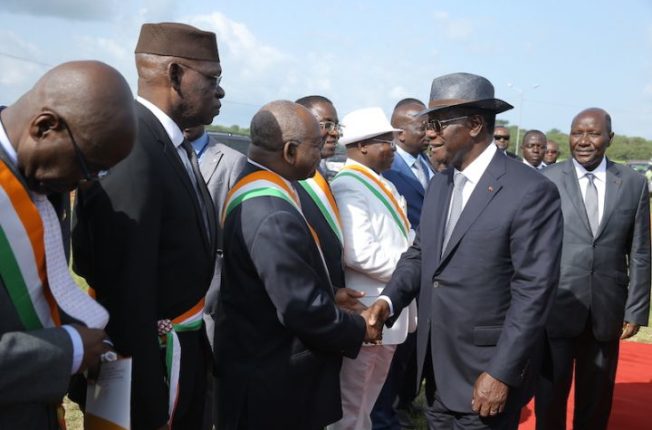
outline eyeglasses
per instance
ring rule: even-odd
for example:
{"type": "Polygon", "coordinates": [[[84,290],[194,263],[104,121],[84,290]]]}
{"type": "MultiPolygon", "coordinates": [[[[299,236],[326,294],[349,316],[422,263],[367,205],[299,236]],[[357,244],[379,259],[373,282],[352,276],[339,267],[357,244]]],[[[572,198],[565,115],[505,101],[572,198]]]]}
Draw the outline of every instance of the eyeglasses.
{"type": "Polygon", "coordinates": [[[546,154],[556,154],[560,151],[552,149],[548,149],[547,151],[546,149],[546,154]]]}
{"type": "Polygon", "coordinates": [[[207,74],[197,69],[186,64],[180,63],[176,63],[179,65],[183,67],[185,67],[201,75],[211,82],[213,86],[217,86],[221,84],[222,75],[213,75],[207,74]]]}
{"type": "Polygon", "coordinates": [[[331,133],[335,131],[341,135],[342,131],[343,126],[338,123],[337,123],[330,121],[320,121],[319,123],[321,130],[325,130],[329,133],[331,133]]]}
{"type": "Polygon", "coordinates": [[[438,134],[442,132],[450,123],[464,119],[468,118],[468,116],[463,116],[444,120],[429,120],[426,124],[426,131],[433,131],[438,134]]]}
{"type": "Polygon", "coordinates": [[[497,140],[505,140],[509,141],[510,140],[510,136],[500,135],[494,135],[494,139],[497,140]]]}
{"type": "Polygon", "coordinates": [[[395,142],[392,140],[390,140],[375,138],[370,139],[370,140],[377,143],[381,143],[390,145],[391,148],[395,148],[396,146],[395,142]]]}
{"type": "Polygon", "coordinates": [[[62,120],[62,123],[66,130],[69,136],[74,149],[79,166],[83,174],[82,181],[90,182],[91,181],[95,181],[102,177],[106,176],[109,172],[105,170],[100,170],[92,172],[88,165],[86,160],[71,131],[67,123],[62,120]]]}

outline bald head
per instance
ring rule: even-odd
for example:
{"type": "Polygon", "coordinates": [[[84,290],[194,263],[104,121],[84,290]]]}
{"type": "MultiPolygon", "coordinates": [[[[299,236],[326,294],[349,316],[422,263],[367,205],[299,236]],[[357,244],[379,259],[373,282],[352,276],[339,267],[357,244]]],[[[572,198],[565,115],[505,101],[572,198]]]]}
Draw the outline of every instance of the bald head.
{"type": "Polygon", "coordinates": [[[250,129],[252,145],[273,151],[277,151],[281,149],[285,141],[292,140],[301,140],[302,136],[306,134],[308,128],[318,124],[308,109],[296,103],[285,100],[279,100],[267,104],[260,109],[252,119],[250,129]]]}
{"type": "Polygon", "coordinates": [[[309,110],[303,106],[286,100],[280,100],[266,104],[253,117],[250,125],[251,143],[249,155],[252,159],[264,165],[288,179],[303,179],[313,175],[320,158],[320,153],[322,141],[318,122],[309,110]]]}
{"type": "Polygon", "coordinates": [[[99,171],[110,168],[128,155],[134,143],[136,132],[136,121],[132,94],[126,81],[118,71],[103,63],[94,61],[79,61],[62,64],[49,71],[25,94],[15,104],[2,111],[2,119],[12,144],[17,151],[19,168],[31,186],[38,188],[45,187],[45,191],[72,189],[87,174],[93,175],[99,171]],[[77,155],[73,143],[79,147],[82,156],[77,155]]]}
{"type": "Polygon", "coordinates": [[[603,124],[606,128],[606,131],[609,135],[612,131],[612,122],[610,114],[605,110],[601,108],[594,108],[596,107],[586,109],[577,114],[573,119],[571,126],[576,123],[580,119],[587,117],[592,117],[599,118],[603,124]]]}

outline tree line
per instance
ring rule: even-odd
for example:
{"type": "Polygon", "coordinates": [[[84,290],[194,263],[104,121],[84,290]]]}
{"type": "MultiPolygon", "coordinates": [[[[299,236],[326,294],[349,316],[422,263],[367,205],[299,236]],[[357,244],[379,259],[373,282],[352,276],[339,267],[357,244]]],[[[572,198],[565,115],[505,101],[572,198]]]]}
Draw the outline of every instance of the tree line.
{"type": "MultiPolygon", "coordinates": [[[[611,159],[620,161],[637,160],[648,160],[652,159],[652,141],[639,137],[632,137],[616,134],[609,149],[607,151],[607,156],[611,159]]],[[[568,158],[569,155],[568,134],[554,128],[545,133],[548,139],[559,144],[560,152],[560,159],[568,158]]],[[[249,136],[249,128],[244,128],[237,125],[226,126],[222,125],[211,125],[206,127],[208,131],[222,132],[236,135],[249,136]]],[[[521,144],[516,142],[517,130],[517,125],[508,125],[508,121],[502,120],[497,120],[497,124],[505,126],[510,130],[511,136],[510,146],[509,151],[516,152],[516,146],[521,144]]],[[[520,130],[520,137],[521,140],[527,130],[520,130]]]]}

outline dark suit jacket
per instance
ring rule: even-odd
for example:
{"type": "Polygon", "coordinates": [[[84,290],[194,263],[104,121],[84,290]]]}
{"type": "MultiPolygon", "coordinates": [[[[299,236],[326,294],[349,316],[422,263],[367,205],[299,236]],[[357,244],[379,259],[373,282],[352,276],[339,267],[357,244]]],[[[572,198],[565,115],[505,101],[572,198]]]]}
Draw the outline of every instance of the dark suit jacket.
{"type": "MultiPolygon", "coordinates": [[[[111,317],[106,329],[119,353],[133,357],[132,382],[132,428],[152,429],[162,425],[168,420],[168,394],[156,323],[159,319],[172,319],[194,306],[205,294],[212,279],[215,257],[215,240],[207,234],[199,202],[189,176],[163,127],[153,114],[140,103],[136,103],[138,118],[138,139],[130,155],[111,169],[109,174],[93,187],[80,193],[76,208],[77,220],[73,233],[73,250],[76,269],[96,291],[98,300],[109,310],[111,317]]],[[[192,356],[208,351],[187,350],[185,345],[198,345],[197,339],[185,340],[200,333],[180,333],[180,340],[185,360],[192,360],[192,356]]]]}
{"type": "MultiPolygon", "coordinates": [[[[345,287],[344,265],[342,255],[343,250],[342,245],[338,238],[331,228],[314,201],[300,184],[294,184],[300,199],[301,206],[303,214],[318,235],[323,253],[333,286],[337,288],[345,287]]],[[[322,172],[322,176],[326,177],[322,172]]]]}
{"type": "Polygon", "coordinates": [[[561,262],[561,275],[556,297],[547,328],[550,337],[573,337],[579,335],[585,326],[590,310],[594,335],[600,341],[616,340],[621,332],[623,321],[644,325],[648,324],[650,296],[650,221],[648,187],[644,177],[627,167],[607,161],[607,176],[604,211],[596,239],[592,236],[573,161],[569,160],[552,165],[543,170],[543,174],[557,185],[561,198],[564,221],[564,237],[561,262]]]}
{"type": "MultiPolygon", "coordinates": [[[[10,298],[6,287],[0,276],[0,429],[42,430],[58,429],[56,417],[56,407],[64,396],[68,387],[72,365],[73,347],[69,336],[63,328],[49,328],[38,330],[26,331],[10,298]]],[[[0,163],[5,162],[14,175],[27,187],[21,175],[0,146],[0,163]]]]}
{"type": "MultiPolygon", "coordinates": [[[[339,386],[339,374],[342,354],[355,358],[364,338],[365,326],[363,318],[340,310],[335,306],[333,288],[329,282],[317,247],[302,216],[285,200],[274,197],[258,197],[246,200],[231,212],[225,221],[223,284],[220,293],[215,335],[218,387],[218,427],[222,430],[247,429],[318,429],[337,420],[342,416],[339,386]]],[[[259,169],[250,164],[243,171],[243,176],[259,169]]]]}
{"type": "Polygon", "coordinates": [[[529,363],[541,351],[544,326],[558,279],[562,221],[558,192],[552,183],[528,167],[497,151],[466,204],[443,255],[441,251],[444,229],[453,187],[453,168],[432,179],[425,198],[420,227],[415,243],[402,257],[392,278],[383,293],[390,296],[396,315],[419,294],[417,353],[420,376],[429,343],[438,393],[443,403],[452,411],[471,413],[472,388],[478,376],[484,371],[512,387],[507,404],[518,409],[524,392],[515,388],[525,386],[529,363]]]}
{"type": "MultiPolygon", "coordinates": [[[[423,186],[416,177],[412,170],[401,156],[395,154],[391,169],[383,172],[383,176],[394,184],[400,194],[406,199],[408,207],[408,218],[412,228],[416,230],[419,225],[422,207],[425,191],[423,186]]],[[[425,164],[427,168],[432,170],[429,162],[424,159],[425,164]]]]}

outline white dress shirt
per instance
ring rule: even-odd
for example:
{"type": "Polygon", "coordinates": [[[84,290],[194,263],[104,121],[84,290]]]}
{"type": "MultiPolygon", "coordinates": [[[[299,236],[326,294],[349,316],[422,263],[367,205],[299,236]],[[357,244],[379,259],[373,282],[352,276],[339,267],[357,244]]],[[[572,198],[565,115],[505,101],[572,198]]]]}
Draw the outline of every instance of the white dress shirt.
{"type": "MultiPolygon", "coordinates": [[[[496,145],[489,145],[485,150],[462,171],[460,172],[466,179],[462,193],[462,210],[463,210],[477,184],[478,184],[482,176],[496,153],[497,149],[496,145]]],[[[449,204],[447,219],[450,217],[450,212],[451,208],[449,204]]],[[[458,173],[459,171],[455,169],[454,173],[458,173]]]]}
{"type": "Polygon", "coordinates": [[[416,157],[406,151],[397,145],[396,148],[396,154],[400,156],[410,168],[415,177],[419,180],[419,178],[415,164],[420,161],[423,172],[426,176],[426,185],[434,174],[432,170],[428,167],[428,163],[423,159],[423,155],[416,157]]]}
{"type": "Polygon", "coordinates": [[[586,190],[588,183],[587,173],[592,173],[594,176],[594,183],[596,187],[598,195],[598,222],[601,223],[604,210],[606,187],[606,157],[604,157],[600,163],[593,171],[589,172],[573,158],[572,161],[574,165],[579,183],[579,187],[581,192],[583,201],[586,199],[586,190]]]}
{"type": "Polygon", "coordinates": [[[532,168],[538,170],[540,170],[547,166],[543,161],[540,163],[538,167],[536,167],[531,164],[524,158],[523,159],[523,163],[532,168]]]}

